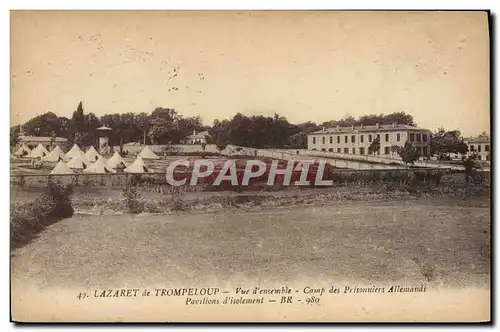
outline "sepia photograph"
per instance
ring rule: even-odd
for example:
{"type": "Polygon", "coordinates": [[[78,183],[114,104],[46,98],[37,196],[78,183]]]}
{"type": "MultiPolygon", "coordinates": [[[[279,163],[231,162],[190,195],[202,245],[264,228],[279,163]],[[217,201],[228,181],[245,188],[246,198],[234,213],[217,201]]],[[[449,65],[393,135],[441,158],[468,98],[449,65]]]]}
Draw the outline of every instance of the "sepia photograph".
{"type": "Polygon", "coordinates": [[[88,322],[481,322],[491,322],[491,204],[492,138],[490,82],[491,12],[483,11],[192,10],[10,10],[10,320],[17,323],[88,322]]]}

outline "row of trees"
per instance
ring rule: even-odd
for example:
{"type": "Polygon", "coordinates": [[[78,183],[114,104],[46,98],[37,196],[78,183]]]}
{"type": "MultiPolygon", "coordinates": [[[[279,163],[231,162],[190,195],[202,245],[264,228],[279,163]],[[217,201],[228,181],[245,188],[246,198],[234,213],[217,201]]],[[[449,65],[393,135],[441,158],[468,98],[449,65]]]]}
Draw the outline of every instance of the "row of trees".
{"type": "MultiPolygon", "coordinates": [[[[108,134],[111,145],[115,146],[130,142],[139,142],[147,144],[177,144],[194,131],[208,131],[210,135],[207,139],[207,143],[215,143],[221,149],[230,144],[259,148],[282,147],[302,149],[307,147],[307,134],[320,130],[324,127],[383,124],[391,124],[395,122],[401,124],[416,125],[412,116],[403,112],[398,112],[385,115],[379,114],[364,115],[356,119],[349,115],[339,120],[332,120],[321,123],[307,122],[292,125],[285,117],[275,113],[273,117],[259,116],[248,116],[238,113],[230,119],[215,119],[212,126],[204,126],[200,117],[184,117],[175,110],[170,108],[156,108],[150,113],[122,113],[108,114],[98,117],[93,113],[84,113],[83,105],[81,101],[70,118],[60,117],[51,112],[40,115],[31,119],[22,126],[26,135],[57,137],[66,137],[71,144],[76,143],[84,146],[97,145],[98,127],[106,126],[112,129],[108,134]]],[[[463,154],[467,153],[467,146],[458,130],[447,131],[440,127],[436,132],[432,133],[430,141],[432,155],[448,155],[452,153],[463,154]]],[[[19,126],[11,127],[11,145],[15,145],[19,131],[19,126]]],[[[369,149],[369,153],[377,153],[380,149],[380,142],[375,139],[369,149]]],[[[400,147],[395,146],[390,149],[392,153],[407,153],[400,147]]]]}

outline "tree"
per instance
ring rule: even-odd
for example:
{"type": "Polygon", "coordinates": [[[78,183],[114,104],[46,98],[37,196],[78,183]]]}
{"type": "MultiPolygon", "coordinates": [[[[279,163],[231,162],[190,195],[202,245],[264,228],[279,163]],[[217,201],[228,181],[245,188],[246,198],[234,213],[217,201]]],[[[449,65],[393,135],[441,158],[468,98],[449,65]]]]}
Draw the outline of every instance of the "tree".
{"type": "Polygon", "coordinates": [[[406,141],[403,147],[399,149],[398,153],[399,155],[402,159],[404,163],[408,166],[408,164],[414,164],[414,162],[418,160],[420,156],[416,148],[412,146],[411,142],[407,141],[406,141]]]}
{"type": "Polygon", "coordinates": [[[35,117],[26,122],[23,126],[25,133],[29,136],[41,136],[50,137],[54,131],[56,134],[59,134],[61,130],[61,124],[59,119],[56,114],[51,112],[48,112],[41,115],[35,117]]]}
{"type": "Polygon", "coordinates": [[[378,135],[372,142],[369,147],[368,149],[368,153],[371,154],[375,154],[380,151],[380,138],[378,135]]]}
{"type": "Polygon", "coordinates": [[[399,152],[401,149],[401,147],[397,145],[392,145],[390,148],[391,153],[392,155],[397,154],[399,154],[399,152]]]}
{"type": "Polygon", "coordinates": [[[10,128],[10,147],[12,148],[16,146],[19,142],[20,130],[19,126],[14,126],[10,128]]]}
{"type": "Polygon", "coordinates": [[[168,120],[164,118],[158,117],[159,118],[152,119],[150,124],[149,137],[153,144],[160,144],[168,142],[168,140],[170,133],[170,128],[171,124],[168,120]]]}
{"type": "Polygon", "coordinates": [[[467,145],[464,141],[459,130],[455,130],[447,131],[443,128],[439,128],[438,130],[431,134],[430,143],[430,149],[431,155],[436,155],[440,158],[445,155],[449,155],[452,153],[459,154],[463,154],[467,153],[468,149],[467,145]]]}
{"type": "Polygon", "coordinates": [[[465,170],[465,179],[468,183],[471,179],[475,180],[477,173],[477,171],[482,168],[481,167],[477,161],[477,152],[473,153],[472,153],[468,156],[462,156],[462,165],[464,166],[465,170]]]}

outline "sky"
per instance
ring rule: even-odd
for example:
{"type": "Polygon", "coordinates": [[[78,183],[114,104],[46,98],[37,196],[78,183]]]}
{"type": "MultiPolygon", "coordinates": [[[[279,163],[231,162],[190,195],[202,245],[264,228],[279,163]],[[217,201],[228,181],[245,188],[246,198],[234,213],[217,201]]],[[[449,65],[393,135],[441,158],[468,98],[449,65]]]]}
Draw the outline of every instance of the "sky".
{"type": "Polygon", "coordinates": [[[271,115],[278,113],[294,123],[309,121],[318,122],[337,120],[347,115],[358,117],[364,114],[402,112],[412,114],[420,127],[434,130],[440,127],[460,130],[464,136],[476,135],[490,128],[489,45],[487,13],[481,12],[409,12],[269,11],[240,12],[135,11],[11,11],[11,125],[24,123],[32,117],[50,111],[69,118],[81,100],[86,114],[92,112],[99,116],[107,113],[150,112],[157,107],[174,108],[184,116],[200,116],[205,124],[211,124],[215,118],[229,118],[238,112],[248,115],[271,115]]]}

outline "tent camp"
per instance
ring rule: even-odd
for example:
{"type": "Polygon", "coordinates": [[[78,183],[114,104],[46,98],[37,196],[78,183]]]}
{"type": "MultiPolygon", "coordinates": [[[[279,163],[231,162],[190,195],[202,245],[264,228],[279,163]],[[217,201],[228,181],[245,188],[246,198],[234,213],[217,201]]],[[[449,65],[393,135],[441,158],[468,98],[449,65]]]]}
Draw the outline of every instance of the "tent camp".
{"type": "Polygon", "coordinates": [[[99,174],[112,173],[116,173],[116,171],[110,167],[106,165],[106,160],[102,157],[98,159],[84,170],[84,172],[91,173],[99,174]]]}
{"type": "Polygon", "coordinates": [[[31,152],[30,148],[25,144],[24,144],[13,154],[16,156],[29,156],[31,152]]]}
{"type": "Polygon", "coordinates": [[[64,153],[60,147],[58,146],[56,146],[48,155],[43,158],[43,161],[52,162],[57,162],[61,160],[66,161],[67,161],[67,159],[64,153]]]}
{"type": "Polygon", "coordinates": [[[73,172],[63,161],[59,161],[54,168],[50,173],[51,175],[60,174],[73,174],[73,172]]]}
{"type": "Polygon", "coordinates": [[[66,153],[66,155],[68,158],[72,158],[76,156],[78,154],[83,154],[83,153],[77,144],[74,144],[72,148],[66,153]]]}
{"type": "Polygon", "coordinates": [[[127,168],[126,167],[124,171],[128,173],[144,173],[149,172],[149,171],[145,165],[144,161],[141,156],[137,156],[136,160],[128,167],[127,168]]]}
{"type": "Polygon", "coordinates": [[[119,151],[115,151],[115,152],[111,158],[107,161],[107,165],[112,168],[116,168],[116,167],[119,163],[123,163],[125,166],[125,167],[129,166],[125,163],[125,161],[118,152],[119,151]]]}
{"type": "Polygon", "coordinates": [[[145,146],[139,154],[139,156],[143,158],[144,159],[159,159],[159,155],[158,157],[148,146],[145,146]]]}
{"type": "Polygon", "coordinates": [[[100,155],[94,147],[95,146],[91,146],[85,154],[86,157],[88,161],[93,162],[97,160],[98,160],[99,157],[101,157],[100,155]]]}
{"type": "Polygon", "coordinates": [[[43,144],[39,143],[36,148],[33,149],[30,154],[30,158],[36,158],[43,157],[49,154],[49,153],[45,147],[44,148],[43,144]]]}
{"type": "Polygon", "coordinates": [[[88,162],[82,152],[79,154],[78,154],[69,161],[68,161],[66,165],[70,168],[73,169],[78,169],[82,170],[86,168],[90,163],[88,162]]]}

